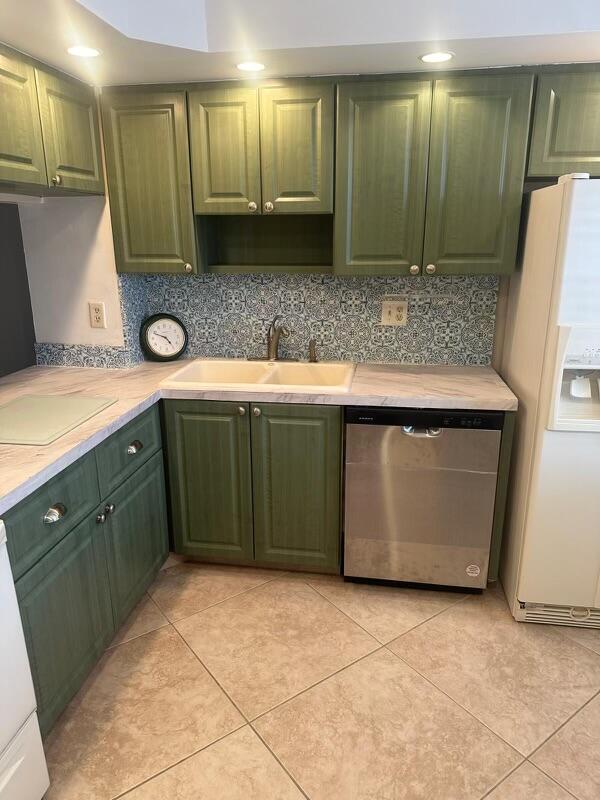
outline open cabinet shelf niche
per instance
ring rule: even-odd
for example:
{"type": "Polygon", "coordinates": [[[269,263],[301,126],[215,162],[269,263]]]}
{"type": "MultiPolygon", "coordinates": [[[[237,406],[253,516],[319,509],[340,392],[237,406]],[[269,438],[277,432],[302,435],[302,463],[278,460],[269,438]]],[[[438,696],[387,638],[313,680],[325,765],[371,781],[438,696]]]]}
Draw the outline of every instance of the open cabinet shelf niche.
{"type": "Polygon", "coordinates": [[[240,215],[201,215],[196,217],[199,249],[204,256],[204,271],[223,274],[272,272],[333,272],[333,215],[326,214],[302,215],[293,215],[254,216],[240,215]]]}

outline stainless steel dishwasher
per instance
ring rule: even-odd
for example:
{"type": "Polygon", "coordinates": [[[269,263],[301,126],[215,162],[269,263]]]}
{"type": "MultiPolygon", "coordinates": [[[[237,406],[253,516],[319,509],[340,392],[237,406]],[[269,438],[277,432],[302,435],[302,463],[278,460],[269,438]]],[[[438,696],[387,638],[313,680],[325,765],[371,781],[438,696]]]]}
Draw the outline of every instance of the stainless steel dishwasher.
{"type": "Polygon", "coordinates": [[[477,588],[486,586],[494,509],[503,414],[495,412],[471,412],[348,407],[346,413],[344,576],[477,588]]]}

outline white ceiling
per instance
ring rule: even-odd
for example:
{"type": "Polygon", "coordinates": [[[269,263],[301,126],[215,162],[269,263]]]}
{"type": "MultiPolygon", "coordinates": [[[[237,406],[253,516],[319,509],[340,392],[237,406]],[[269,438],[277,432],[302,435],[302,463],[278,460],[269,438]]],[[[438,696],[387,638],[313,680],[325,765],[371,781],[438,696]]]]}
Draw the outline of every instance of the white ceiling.
{"type": "Polygon", "coordinates": [[[225,79],[242,77],[234,65],[248,59],[263,61],[267,66],[261,77],[293,75],[340,74],[413,71],[425,68],[417,56],[435,49],[449,49],[457,53],[450,66],[454,69],[504,65],[600,61],[600,0],[587,0],[439,0],[253,0],[35,0],[1,0],[0,5],[0,40],[97,85],[225,79]],[[85,44],[103,50],[97,59],[78,59],[65,53],[71,44],[85,44]]]}

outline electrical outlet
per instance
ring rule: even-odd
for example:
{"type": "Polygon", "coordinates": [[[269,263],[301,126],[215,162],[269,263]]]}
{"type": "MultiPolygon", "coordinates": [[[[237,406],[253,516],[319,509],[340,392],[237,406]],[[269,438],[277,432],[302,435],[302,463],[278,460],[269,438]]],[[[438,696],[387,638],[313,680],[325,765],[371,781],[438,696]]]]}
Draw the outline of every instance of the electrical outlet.
{"type": "Polygon", "coordinates": [[[383,297],[382,305],[381,322],[382,325],[397,326],[404,326],[407,324],[408,312],[408,298],[404,296],[389,295],[383,297]]]}
{"type": "Polygon", "coordinates": [[[107,327],[106,322],[105,303],[98,301],[89,301],[88,303],[90,320],[90,327],[104,329],[107,327]]]}

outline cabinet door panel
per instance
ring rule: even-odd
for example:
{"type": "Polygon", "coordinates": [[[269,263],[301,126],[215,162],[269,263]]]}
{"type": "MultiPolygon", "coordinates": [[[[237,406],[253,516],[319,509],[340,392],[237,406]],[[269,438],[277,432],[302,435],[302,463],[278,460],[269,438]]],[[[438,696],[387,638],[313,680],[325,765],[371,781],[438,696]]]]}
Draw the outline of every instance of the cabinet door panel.
{"type": "Polygon", "coordinates": [[[431,83],[427,81],[380,81],[371,83],[346,84],[339,87],[336,168],[336,203],[334,269],[338,274],[407,274],[411,265],[421,265],[431,104],[431,83]]]}
{"type": "Polygon", "coordinates": [[[462,77],[435,81],[428,184],[424,263],[435,265],[437,273],[508,273],[514,270],[519,225],[533,76],[523,75],[462,77]]]}
{"type": "Polygon", "coordinates": [[[165,401],[165,412],[168,449],[169,480],[171,492],[173,532],[176,552],[233,561],[253,559],[252,496],[250,454],[250,430],[247,404],[205,401],[165,401]]]}
{"type": "Polygon", "coordinates": [[[47,180],[34,72],[33,68],[0,48],[0,181],[47,186],[47,180]]]}
{"type": "Polygon", "coordinates": [[[36,78],[49,185],[96,194],[104,194],[104,189],[97,104],[93,88],[36,69],[36,78]]]}
{"type": "Polygon", "coordinates": [[[192,211],[185,92],[112,92],[103,92],[102,101],[107,168],[117,269],[121,272],[185,273],[189,264],[194,271],[197,260],[195,225],[192,211]]]}
{"type": "Polygon", "coordinates": [[[528,174],[533,177],[542,176],[553,177],[572,172],[588,172],[592,175],[600,175],[600,75],[596,73],[543,74],[538,81],[528,174]]]}
{"type": "Polygon", "coordinates": [[[252,466],[254,501],[255,553],[256,561],[305,566],[328,572],[339,572],[341,445],[341,413],[338,407],[280,404],[251,404],[262,412],[259,416],[252,416],[252,466]]]}
{"type": "Polygon", "coordinates": [[[112,637],[114,631],[106,565],[105,549],[101,526],[97,525],[93,514],[76,528],[16,583],[16,588],[38,705],[38,715],[42,732],[47,732],[55,720],[78,689],[112,637]]]}
{"type": "Polygon", "coordinates": [[[269,201],[274,205],[274,212],[295,213],[332,213],[333,203],[334,88],[332,84],[311,84],[296,87],[260,89],[261,167],[263,205],[269,201]]]}
{"type": "Polygon", "coordinates": [[[119,627],[137,603],[165,560],[168,554],[168,536],[162,451],[161,450],[108,497],[107,504],[115,509],[108,514],[103,528],[105,533],[110,586],[115,626],[119,627]]]}
{"type": "Polygon", "coordinates": [[[255,203],[259,214],[261,205],[258,105],[258,93],[256,89],[216,87],[195,90],[189,93],[190,138],[195,212],[201,214],[239,214],[252,213],[248,203],[255,203]]]}

